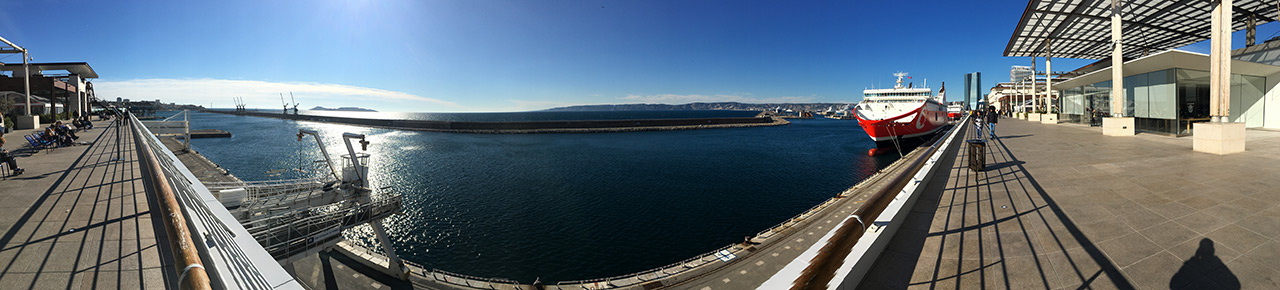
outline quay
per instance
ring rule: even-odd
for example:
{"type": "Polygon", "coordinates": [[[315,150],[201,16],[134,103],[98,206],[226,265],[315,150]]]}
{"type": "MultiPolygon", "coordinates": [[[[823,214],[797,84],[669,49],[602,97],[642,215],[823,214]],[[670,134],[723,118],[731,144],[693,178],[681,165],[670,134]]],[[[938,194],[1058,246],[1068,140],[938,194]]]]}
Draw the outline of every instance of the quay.
{"type": "Polygon", "coordinates": [[[94,122],[95,129],[78,132],[78,142],[90,142],[94,144],[39,150],[28,149],[23,136],[35,130],[16,130],[7,134],[5,148],[18,157],[19,166],[26,169],[25,174],[5,177],[0,183],[0,229],[3,233],[0,239],[0,287],[15,289],[165,289],[177,279],[170,261],[161,257],[167,254],[167,246],[156,233],[164,234],[152,206],[155,202],[146,192],[132,134],[108,122],[94,122]]]}
{"type": "Polygon", "coordinates": [[[771,126],[778,126],[791,124],[783,118],[763,116],[734,118],[643,119],[633,120],[588,120],[554,121],[498,122],[439,121],[413,120],[374,119],[275,113],[249,111],[205,110],[205,112],[247,116],[263,117],[302,121],[320,122],[419,131],[460,133],[511,134],[555,133],[586,133],[660,131],[771,126]]]}

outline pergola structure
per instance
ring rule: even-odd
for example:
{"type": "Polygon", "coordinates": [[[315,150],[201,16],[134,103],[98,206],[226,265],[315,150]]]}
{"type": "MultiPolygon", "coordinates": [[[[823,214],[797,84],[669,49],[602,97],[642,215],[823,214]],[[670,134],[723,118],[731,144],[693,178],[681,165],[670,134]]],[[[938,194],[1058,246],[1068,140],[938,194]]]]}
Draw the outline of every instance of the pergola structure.
{"type": "MultiPolygon", "coordinates": [[[[1051,57],[1085,59],[1105,59],[1112,56],[1111,34],[1112,0],[1032,0],[1028,4],[1004,52],[1004,56],[1017,57],[1051,57]],[[1047,46],[1051,42],[1052,50],[1047,46]]],[[[1211,38],[1210,15],[1213,1],[1199,0],[1118,0],[1120,15],[1123,22],[1123,55],[1129,59],[1202,41],[1211,38]]],[[[1232,19],[1242,20],[1231,23],[1232,31],[1244,30],[1259,24],[1275,21],[1277,6],[1276,1],[1234,0],[1232,19]],[[1253,18],[1253,26],[1248,22],[1253,18]]]]}
{"type": "MultiPolygon", "coordinates": [[[[1121,117],[1124,112],[1123,60],[1211,39],[1211,110],[1215,123],[1226,122],[1230,82],[1230,37],[1232,32],[1247,29],[1247,46],[1254,43],[1254,28],[1259,24],[1274,21],[1280,9],[1274,1],[1244,0],[1030,0],[1004,52],[1005,57],[1045,57],[1045,71],[1051,71],[1051,58],[1110,59],[1112,63],[1112,117],[1121,117]]],[[[1116,128],[1124,127],[1126,131],[1108,131],[1107,122],[1104,118],[1104,132],[1108,135],[1133,135],[1133,119],[1111,118],[1116,128]]]]}
{"type": "MultiPolygon", "coordinates": [[[[0,64],[0,71],[12,72],[12,78],[0,78],[0,91],[24,91],[28,96],[33,93],[39,94],[52,100],[59,99],[63,100],[66,110],[77,115],[83,115],[90,112],[90,100],[93,95],[92,84],[85,82],[89,79],[98,78],[98,74],[86,62],[60,62],[54,63],[4,64],[0,64]],[[29,75],[20,78],[24,72],[29,75]]],[[[26,115],[33,114],[28,108],[26,115]]]]}

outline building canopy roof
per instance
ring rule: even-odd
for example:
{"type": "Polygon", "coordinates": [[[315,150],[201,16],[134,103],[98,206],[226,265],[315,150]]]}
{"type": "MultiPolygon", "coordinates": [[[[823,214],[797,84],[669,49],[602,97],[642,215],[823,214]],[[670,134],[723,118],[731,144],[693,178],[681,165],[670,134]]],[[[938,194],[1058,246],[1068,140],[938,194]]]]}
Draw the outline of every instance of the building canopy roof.
{"type": "MultiPolygon", "coordinates": [[[[77,74],[84,78],[98,78],[96,72],[85,62],[61,62],[57,63],[29,63],[30,73],[34,74],[38,72],[64,70],[72,74],[77,74]]],[[[15,72],[14,76],[20,76],[23,69],[23,63],[6,63],[0,66],[0,71],[10,71],[15,72]]]]}
{"type": "MultiPolygon", "coordinates": [[[[1085,59],[1102,59],[1110,57],[1112,47],[1110,35],[1111,0],[1030,0],[1004,52],[1004,56],[1018,57],[1033,56],[1044,56],[1085,59]],[[1046,40],[1050,40],[1051,47],[1046,55],[1046,40]]],[[[1123,22],[1122,37],[1124,56],[1128,58],[1180,47],[1210,38],[1211,14],[1211,4],[1215,1],[1197,0],[1122,0],[1120,10],[1123,22]]],[[[1247,0],[1234,0],[1232,31],[1244,30],[1247,25],[1246,19],[1252,15],[1258,25],[1274,21],[1278,8],[1274,1],[1247,0]]]]}

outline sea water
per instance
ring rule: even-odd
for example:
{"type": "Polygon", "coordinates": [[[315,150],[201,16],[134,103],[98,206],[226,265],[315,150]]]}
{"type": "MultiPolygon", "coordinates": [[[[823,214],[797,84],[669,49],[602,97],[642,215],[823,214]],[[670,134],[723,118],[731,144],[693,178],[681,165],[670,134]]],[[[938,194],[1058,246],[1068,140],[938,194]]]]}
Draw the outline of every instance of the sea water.
{"type": "MultiPolygon", "coordinates": [[[[739,241],[777,224],[845,190],[896,160],[897,153],[868,158],[867,151],[875,145],[853,121],[820,119],[796,120],[785,126],[674,131],[570,134],[473,134],[423,132],[207,113],[190,113],[193,129],[220,129],[232,132],[233,138],[193,139],[193,148],[247,182],[323,174],[311,161],[321,158],[312,139],[297,140],[298,129],[318,130],[332,155],[345,154],[340,135],[345,132],[365,134],[370,142],[370,177],[373,188],[387,187],[404,195],[404,214],[389,217],[384,224],[399,256],[429,268],[476,276],[516,279],[527,284],[540,277],[544,282],[597,278],[628,274],[674,263],[739,241]]],[[[514,121],[568,119],[633,119],[639,117],[693,118],[738,116],[720,111],[652,112],[548,112],[433,115],[468,121],[514,121]]],[[[347,230],[346,237],[367,246],[378,246],[368,226],[347,230]]],[[[388,114],[395,117],[430,119],[432,114],[388,114]]]]}

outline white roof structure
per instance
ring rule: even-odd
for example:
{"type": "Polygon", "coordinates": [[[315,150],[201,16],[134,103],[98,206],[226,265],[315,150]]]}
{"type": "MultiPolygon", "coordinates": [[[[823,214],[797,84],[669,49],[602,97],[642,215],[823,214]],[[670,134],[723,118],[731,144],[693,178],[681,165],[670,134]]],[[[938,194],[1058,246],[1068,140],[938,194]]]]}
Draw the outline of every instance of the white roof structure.
{"type": "MultiPolygon", "coordinates": [[[[1111,0],[1030,0],[1005,49],[1004,56],[1017,57],[1043,56],[1084,59],[1109,59],[1112,48],[1110,34],[1111,0]],[[1051,49],[1046,50],[1046,40],[1051,40],[1051,49]]],[[[1199,0],[1123,0],[1121,6],[1124,55],[1126,59],[1180,47],[1210,38],[1211,1],[1199,0]]],[[[1252,17],[1258,25],[1276,20],[1278,8],[1275,1],[1245,0],[1233,0],[1234,7],[1232,31],[1244,30],[1248,25],[1247,18],[1252,17]]]]}

